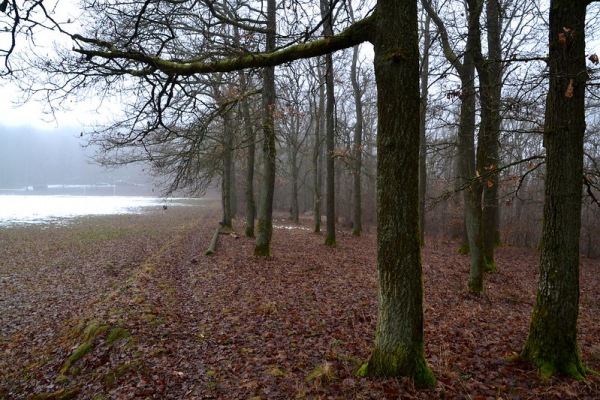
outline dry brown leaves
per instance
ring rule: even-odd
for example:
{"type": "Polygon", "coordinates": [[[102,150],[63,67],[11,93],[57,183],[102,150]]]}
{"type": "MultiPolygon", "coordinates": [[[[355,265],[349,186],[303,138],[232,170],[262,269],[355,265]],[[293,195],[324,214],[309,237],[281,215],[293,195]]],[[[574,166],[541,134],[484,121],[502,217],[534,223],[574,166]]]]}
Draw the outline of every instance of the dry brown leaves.
{"type": "MultiPolygon", "coordinates": [[[[424,248],[425,318],[426,356],[439,382],[435,389],[417,390],[408,379],[360,379],[354,373],[367,358],[374,339],[376,311],[375,237],[371,232],[358,239],[340,231],[337,249],[323,246],[323,236],[312,233],[309,220],[291,230],[286,220],[276,221],[272,260],[253,258],[253,239],[221,235],[215,256],[203,256],[219,216],[218,209],[174,208],[141,216],[93,218],[71,226],[14,228],[0,232],[2,259],[0,270],[1,307],[0,322],[0,398],[58,399],[63,398],[108,399],[149,398],[172,399],[358,399],[463,398],[468,399],[599,398],[600,379],[592,376],[583,383],[560,377],[544,382],[532,367],[509,360],[523,345],[534,300],[537,275],[537,254],[529,249],[501,248],[498,252],[498,273],[486,275],[486,295],[474,296],[467,293],[468,258],[457,254],[457,243],[432,243],[424,248]],[[83,353],[73,361],[74,353],[83,353]]],[[[584,361],[589,368],[600,370],[600,266],[597,260],[583,259],[579,343],[584,361]]]]}

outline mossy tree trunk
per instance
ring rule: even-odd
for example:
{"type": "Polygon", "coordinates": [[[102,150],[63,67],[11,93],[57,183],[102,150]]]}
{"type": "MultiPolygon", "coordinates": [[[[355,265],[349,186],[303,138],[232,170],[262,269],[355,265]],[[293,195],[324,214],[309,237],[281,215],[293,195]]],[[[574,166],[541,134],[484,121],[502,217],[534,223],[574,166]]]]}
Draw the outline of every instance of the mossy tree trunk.
{"type": "MultiPolygon", "coordinates": [[[[236,156],[236,152],[234,140],[235,131],[237,127],[232,126],[233,131],[232,134],[232,139],[231,146],[232,150],[231,155],[232,159],[230,173],[230,201],[231,213],[232,219],[236,218],[238,211],[237,181],[237,177],[236,162],[235,163],[236,156]]],[[[230,120],[230,124],[234,121],[230,120]]]]}
{"type": "MultiPolygon", "coordinates": [[[[477,38],[474,52],[475,62],[479,77],[480,89],[481,119],[477,150],[477,169],[484,178],[482,189],[482,223],[484,266],[486,271],[495,271],[495,262],[494,249],[499,239],[498,226],[498,179],[497,168],[499,164],[499,135],[501,120],[500,109],[501,103],[502,75],[501,20],[500,3],[496,0],[486,0],[486,21],[488,57],[484,59],[481,48],[481,35],[480,30],[477,26],[477,38]]],[[[472,8],[483,6],[479,0],[469,0],[472,8]]]]}
{"type": "MultiPolygon", "coordinates": [[[[255,158],[256,152],[256,133],[251,118],[249,100],[245,97],[241,101],[239,107],[243,122],[244,134],[244,140],[247,141],[246,166],[246,173],[244,187],[246,223],[245,230],[245,237],[254,238],[255,234],[256,204],[255,200],[254,191],[255,158]]],[[[249,90],[248,82],[245,71],[241,70],[238,73],[239,85],[242,91],[249,90]]],[[[240,35],[238,26],[233,26],[234,36],[234,45],[240,46],[240,35]]]]}
{"type": "Polygon", "coordinates": [[[581,380],[586,371],[581,362],[577,342],[577,322],[579,306],[579,240],[580,236],[583,158],[583,140],[585,128],[584,95],[587,77],[585,58],[585,45],[584,28],[587,0],[552,0],[550,8],[549,53],[549,89],[546,104],[544,143],[546,150],[546,172],[539,279],[536,301],[527,338],[521,356],[538,367],[546,377],[560,372],[581,380]]]}
{"type": "Polygon", "coordinates": [[[458,143],[460,162],[459,172],[463,194],[465,213],[465,226],[467,235],[470,258],[470,273],[468,283],[469,290],[473,292],[483,292],[484,271],[483,248],[481,196],[482,192],[481,184],[475,173],[475,144],[474,140],[475,126],[475,99],[474,74],[468,74],[466,79],[464,74],[460,74],[461,81],[465,83],[462,89],[462,98],[458,143]]]}
{"type": "Polygon", "coordinates": [[[231,113],[228,109],[223,115],[223,154],[222,161],[223,165],[222,172],[222,183],[221,187],[222,207],[223,217],[221,223],[224,228],[232,229],[232,220],[233,216],[231,199],[232,198],[233,160],[233,131],[231,121],[231,113]]]}
{"type": "MultiPolygon", "coordinates": [[[[326,208],[326,231],[325,244],[329,246],[336,246],[336,236],[335,191],[335,106],[333,60],[331,53],[325,55],[325,70],[326,102],[325,112],[326,124],[326,208]]],[[[333,36],[333,29],[332,24],[333,12],[330,10],[331,4],[330,0],[320,0],[321,14],[323,21],[324,36],[327,38],[333,36]]]]}
{"type": "Polygon", "coordinates": [[[476,103],[474,51],[480,43],[481,37],[479,25],[479,19],[481,12],[481,8],[477,0],[467,1],[468,15],[468,33],[467,46],[464,57],[463,70],[459,72],[462,85],[462,101],[459,134],[459,142],[460,156],[462,161],[460,174],[463,184],[463,195],[465,206],[465,217],[468,239],[470,258],[470,273],[468,283],[468,287],[471,292],[479,293],[484,291],[484,269],[482,207],[482,194],[483,188],[476,169],[475,132],[475,107],[476,103]]]}
{"type": "MultiPolygon", "coordinates": [[[[270,247],[273,229],[272,222],[273,200],[275,181],[276,155],[274,118],[276,99],[275,76],[275,67],[267,67],[263,69],[263,87],[262,91],[263,99],[262,103],[263,121],[263,152],[264,158],[263,187],[261,193],[258,215],[257,238],[254,253],[257,256],[269,257],[271,254],[270,247]]],[[[269,31],[266,35],[266,52],[273,51],[276,45],[276,0],[267,0],[267,28],[269,31]]]]}
{"type": "MultiPolygon", "coordinates": [[[[325,107],[325,97],[324,88],[322,84],[319,84],[319,92],[318,105],[315,106],[316,115],[315,134],[315,142],[313,150],[313,177],[314,199],[314,232],[319,234],[321,230],[322,200],[322,150],[322,139],[325,123],[324,113],[325,107]]],[[[323,77],[320,67],[317,67],[320,83],[323,77]]]]}
{"type": "Polygon", "coordinates": [[[503,80],[502,50],[501,38],[502,32],[502,16],[501,3],[496,0],[486,0],[486,19],[488,54],[488,68],[490,76],[489,86],[490,100],[489,104],[490,110],[489,139],[487,146],[487,163],[492,173],[490,177],[491,185],[484,184],[483,204],[484,256],[488,267],[495,270],[494,248],[500,244],[500,232],[499,228],[500,218],[500,211],[498,195],[499,191],[498,175],[495,169],[500,164],[499,147],[500,133],[502,120],[501,111],[501,101],[503,80]]]}
{"type": "Polygon", "coordinates": [[[359,80],[358,67],[357,63],[359,51],[359,46],[354,46],[351,68],[351,79],[355,106],[356,118],[353,141],[354,167],[352,171],[353,175],[353,215],[352,220],[353,224],[352,233],[355,236],[360,236],[362,229],[362,193],[361,186],[362,164],[362,147],[363,125],[362,91],[359,80]]]}
{"type": "MultiPolygon", "coordinates": [[[[254,178],[256,143],[256,134],[251,122],[250,109],[247,99],[243,99],[240,106],[243,119],[245,137],[248,142],[247,148],[246,165],[246,178],[244,191],[246,200],[246,220],[245,235],[251,238],[255,237],[254,226],[256,215],[256,206],[254,196],[254,178]]],[[[244,71],[239,71],[241,90],[248,90],[247,80],[244,71]]]]}
{"type": "Polygon", "coordinates": [[[419,57],[416,0],[379,0],[373,44],[375,53],[374,63],[378,93],[378,114],[377,217],[378,291],[379,307],[375,346],[369,361],[358,372],[362,375],[391,376],[410,376],[421,386],[435,386],[435,380],[424,358],[423,317],[422,297],[423,293],[422,269],[420,252],[418,178],[419,154],[419,57]]]}

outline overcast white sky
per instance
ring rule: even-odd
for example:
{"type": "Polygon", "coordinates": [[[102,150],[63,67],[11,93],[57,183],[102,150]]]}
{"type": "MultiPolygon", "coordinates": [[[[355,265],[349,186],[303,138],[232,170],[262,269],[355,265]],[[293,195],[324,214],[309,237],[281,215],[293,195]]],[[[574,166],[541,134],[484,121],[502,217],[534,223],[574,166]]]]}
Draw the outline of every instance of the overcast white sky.
{"type": "MultiPolygon", "coordinates": [[[[24,104],[20,105],[22,96],[14,85],[8,83],[0,86],[0,125],[7,126],[30,126],[37,129],[52,130],[66,128],[71,128],[82,129],[99,123],[108,122],[106,116],[112,114],[110,110],[110,104],[104,104],[102,108],[98,108],[99,101],[92,99],[72,105],[72,111],[56,111],[54,116],[49,113],[47,105],[37,101],[30,101],[24,104]]],[[[117,105],[113,104],[113,108],[117,105]]]]}
{"type": "Polygon", "coordinates": [[[85,125],[89,125],[97,120],[99,116],[95,111],[83,106],[78,107],[72,112],[66,113],[60,112],[56,114],[56,120],[53,119],[52,115],[45,114],[43,105],[37,102],[32,101],[20,106],[15,105],[20,101],[20,96],[14,85],[7,84],[0,87],[1,94],[0,99],[0,124],[6,126],[30,126],[39,129],[53,130],[59,128],[75,127],[79,129],[85,125]]]}
{"type": "MultiPolygon", "coordinates": [[[[59,128],[74,127],[80,128],[84,124],[92,123],[97,117],[88,112],[89,107],[78,107],[75,112],[56,114],[56,121],[52,116],[43,112],[47,108],[38,102],[31,101],[24,105],[19,105],[23,98],[16,86],[4,80],[0,85],[0,124],[6,126],[30,126],[40,129],[46,129],[51,130],[59,128]]],[[[53,15],[57,21],[73,21],[69,26],[70,30],[79,30],[76,22],[80,13],[76,2],[60,0],[47,0],[43,3],[48,10],[53,10],[53,15]]],[[[67,46],[71,46],[69,39],[60,34],[46,30],[35,36],[37,46],[51,48],[54,42],[61,42],[67,46]]],[[[9,40],[9,35],[2,35],[1,41],[9,40]]],[[[22,46],[26,42],[22,40],[16,44],[22,46]]],[[[1,44],[5,47],[6,43],[1,44]]]]}

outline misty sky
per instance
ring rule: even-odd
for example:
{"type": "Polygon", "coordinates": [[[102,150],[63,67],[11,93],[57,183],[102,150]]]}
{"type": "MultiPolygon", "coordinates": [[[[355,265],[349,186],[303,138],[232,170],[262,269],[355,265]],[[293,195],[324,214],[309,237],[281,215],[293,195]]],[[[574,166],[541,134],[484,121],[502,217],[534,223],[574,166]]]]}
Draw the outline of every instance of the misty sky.
{"type": "Polygon", "coordinates": [[[51,130],[41,130],[22,126],[18,127],[4,126],[0,125],[0,189],[17,189],[35,185],[91,185],[101,183],[113,183],[117,181],[125,181],[138,184],[143,184],[148,182],[147,174],[143,172],[144,165],[135,165],[115,170],[108,170],[91,162],[90,157],[93,153],[93,149],[82,149],[83,140],[79,135],[79,130],[72,128],[63,128],[51,130]]]}
{"type": "Polygon", "coordinates": [[[9,82],[5,82],[0,88],[2,94],[0,97],[0,124],[5,126],[18,127],[30,127],[36,129],[48,130],[65,129],[83,129],[87,126],[93,125],[98,122],[106,122],[106,118],[103,118],[103,113],[107,113],[110,111],[97,108],[97,101],[92,100],[76,104],[70,104],[72,110],[68,111],[63,111],[57,110],[54,118],[48,111],[48,106],[40,101],[30,101],[25,104],[19,104],[23,102],[23,96],[15,86],[9,82]]]}

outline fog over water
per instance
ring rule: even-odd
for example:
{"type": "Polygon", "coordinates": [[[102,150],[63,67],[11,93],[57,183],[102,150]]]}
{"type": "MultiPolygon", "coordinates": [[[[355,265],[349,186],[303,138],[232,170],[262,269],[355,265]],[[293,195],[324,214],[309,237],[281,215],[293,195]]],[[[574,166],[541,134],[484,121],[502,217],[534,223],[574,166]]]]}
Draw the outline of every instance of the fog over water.
{"type": "Polygon", "coordinates": [[[94,163],[91,157],[96,151],[92,148],[85,148],[85,137],[80,137],[80,131],[72,128],[66,129],[40,130],[29,127],[16,127],[0,126],[0,190],[13,189],[24,189],[25,187],[57,185],[89,185],[122,183],[130,186],[135,185],[139,187],[144,185],[148,187],[147,194],[152,194],[152,186],[149,181],[144,165],[130,165],[122,168],[109,170],[94,163]]]}
{"type": "Polygon", "coordinates": [[[108,170],[92,162],[93,149],[82,147],[85,143],[78,130],[72,128],[66,129],[42,130],[29,127],[0,126],[0,226],[4,227],[25,224],[50,223],[68,223],[70,219],[82,216],[150,212],[163,212],[163,205],[174,206],[185,204],[200,204],[200,201],[185,199],[164,199],[156,197],[161,193],[160,189],[154,187],[142,165],[132,165],[117,169],[108,170]]]}
{"type": "Polygon", "coordinates": [[[0,227],[8,227],[26,224],[67,223],[74,218],[93,215],[137,214],[147,212],[165,212],[164,206],[171,207],[201,204],[201,199],[190,199],[180,198],[168,199],[137,196],[64,196],[42,195],[0,195],[0,227]]]}

